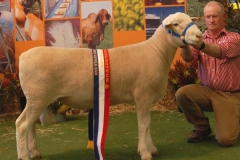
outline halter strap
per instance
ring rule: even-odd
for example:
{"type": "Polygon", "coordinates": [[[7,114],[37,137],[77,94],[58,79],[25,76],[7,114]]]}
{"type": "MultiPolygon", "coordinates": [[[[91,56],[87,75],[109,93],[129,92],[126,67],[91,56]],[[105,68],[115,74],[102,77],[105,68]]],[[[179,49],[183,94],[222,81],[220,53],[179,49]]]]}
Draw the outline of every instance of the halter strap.
{"type": "Polygon", "coordinates": [[[184,37],[188,29],[193,25],[195,24],[192,22],[190,22],[186,27],[181,35],[169,29],[167,29],[167,33],[176,37],[181,38],[183,43],[187,44],[187,43],[183,37],[184,37]]]}
{"type": "Polygon", "coordinates": [[[184,30],[182,34],[184,37],[185,35],[187,30],[193,25],[195,24],[192,22],[191,23],[190,22],[184,30]]]}

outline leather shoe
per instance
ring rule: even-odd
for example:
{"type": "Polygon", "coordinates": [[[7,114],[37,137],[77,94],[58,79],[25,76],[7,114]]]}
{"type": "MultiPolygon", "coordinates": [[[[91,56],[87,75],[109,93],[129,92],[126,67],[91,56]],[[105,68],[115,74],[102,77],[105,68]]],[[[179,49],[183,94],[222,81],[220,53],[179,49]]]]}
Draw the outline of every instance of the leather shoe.
{"type": "Polygon", "coordinates": [[[211,128],[206,129],[208,130],[203,131],[197,130],[193,130],[187,138],[187,142],[190,143],[195,143],[199,142],[204,138],[210,135],[212,131],[211,132],[211,128]]]}

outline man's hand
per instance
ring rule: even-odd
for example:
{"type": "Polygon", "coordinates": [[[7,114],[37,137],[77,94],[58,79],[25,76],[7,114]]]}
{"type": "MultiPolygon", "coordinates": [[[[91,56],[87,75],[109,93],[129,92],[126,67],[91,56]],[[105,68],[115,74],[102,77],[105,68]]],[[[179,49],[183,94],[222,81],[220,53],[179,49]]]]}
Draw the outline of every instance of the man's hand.
{"type": "Polygon", "coordinates": [[[205,43],[201,40],[203,39],[200,39],[197,45],[190,45],[196,49],[201,49],[203,44],[205,43]]]}
{"type": "Polygon", "coordinates": [[[205,48],[205,44],[202,40],[202,43],[199,45],[191,45],[196,49],[201,50],[205,48]]]}

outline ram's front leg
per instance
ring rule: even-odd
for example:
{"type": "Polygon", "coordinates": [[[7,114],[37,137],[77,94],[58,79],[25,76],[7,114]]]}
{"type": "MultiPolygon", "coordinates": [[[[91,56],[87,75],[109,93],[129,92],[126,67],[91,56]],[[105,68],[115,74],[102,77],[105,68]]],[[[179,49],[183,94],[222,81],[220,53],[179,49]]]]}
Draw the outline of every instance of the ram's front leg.
{"type": "Polygon", "coordinates": [[[150,120],[151,122],[150,115],[150,106],[152,105],[145,105],[147,104],[142,105],[138,104],[140,105],[137,105],[137,109],[138,127],[138,151],[141,156],[141,159],[144,160],[151,160],[152,158],[152,156],[149,150],[148,145],[148,138],[149,134],[150,120]]]}
{"type": "Polygon", "coordinates": [[[158,155],[158,151],[156,147],[154,146],[151,135],[150,128],[150,126],[147,133],[147,140],[148,148],[150,152],[152,155],[153,156],[157,156],[158,155]]]}

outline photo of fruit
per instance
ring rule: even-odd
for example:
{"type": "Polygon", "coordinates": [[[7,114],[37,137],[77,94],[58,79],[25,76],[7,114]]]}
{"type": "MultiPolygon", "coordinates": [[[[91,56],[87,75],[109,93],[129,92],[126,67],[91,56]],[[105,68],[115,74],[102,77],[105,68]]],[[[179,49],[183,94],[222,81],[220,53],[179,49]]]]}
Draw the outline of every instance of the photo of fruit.
{"type": "Polygon", "coordinates": [[[130,1],[126,0],[114,0],[113,6],[114,10],[113,15],[114,13],[114,26],[115,26],[114,30],[117,31],[125,31],[140,30],[144,30],[144,12],[143,1],[135,0],[130,1]]]}

